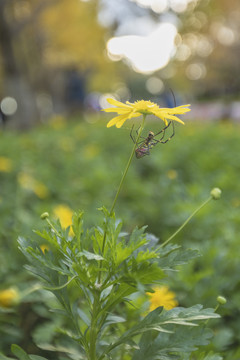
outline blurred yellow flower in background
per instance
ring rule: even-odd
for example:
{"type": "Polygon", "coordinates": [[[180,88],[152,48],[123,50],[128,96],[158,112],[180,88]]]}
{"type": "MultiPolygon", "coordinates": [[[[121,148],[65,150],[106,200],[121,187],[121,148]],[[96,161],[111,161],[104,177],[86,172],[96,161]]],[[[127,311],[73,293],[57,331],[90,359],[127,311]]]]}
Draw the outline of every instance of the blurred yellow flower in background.
{"type": "Polygon", "coordinates": [[[2,156],[0,156],[0,172],[10,172],[12,169],[12,162],[9,158],[2,156]]]}
{"type": "Polygon", "coordinates": [[[45,253],[45,250],[49,251],[49,246],[47,244],[43,244],[39,246],[41,247],[40,248],[43,253],[45,253]]]}
{"type": "Polygon", "coordinates": [[[90,159],[94,158],[99,154],[100,150],[100,148],[95,144],[88,144],[84,149],[84,156],[86,159],[90,159]]]}
{"type": "Polygon", "coordinates": [[[169,171],[168,169],[167,176],[170,180],[173,180],[177,178],[178,176],[178,174],[176,170],[172,169],[170,169],[169,171]]]}
{"type": "Polygon", "coordinates": [[[54,216],[59,219],[60,222],[62,227],[65,228],[70,227],[69,235],[74,235],[71,225],[72,225],[72,222],[73,210],[68,207],[69,206],[62,204],[58,204],[60,205],[55,206],[54,210],[53,208],[54,216]]]}
{"type": "Polygon", "coordinates": [[[37,196],[41,199],[45,199],[49,194],[48,188],[45,185],[28,174],[24,172],[20,172],[18,175],[18,181],[21,187],[27,190],[29,190],[33,192],[37,196]]]}
{"type": "Polygon", "coordinates": [[[174,307],[178,306],[178,303],[175,298],[175,293],[169,290],[170,289],[166,286],[155,286],[154,288],[153,286],[154,293],[147,293],[150,299],[149,298],[150,304],[150,309],[148,310],[152,311],[157,308],[157,307],[162,306],[167,310],[173,309],[174,307]]]}
{"type": "Polygon", "coordinates": [[[56,130],[60,130],[66,126],[66,120],[63,116],[59,115],[56,115],[52,117],[49,122],[51,127],[56,130]]]}
{"type": "Polygon", "coordinates": [[[19,294],[17,290],[13,288],[10,288],[0,291],[0,306],[3,307],[10,307],[16,304],[19,297],[19,294]]]}
{"type": "Polygon", "coordinates": [[[68,152],[73,152],[75,147],[75,145],[72,138],[68,137],[63,137],[59,139],[59,146],[63,151],[68,152]]]}
{"type": "Polygon", "coordinates": [[[154,115],[159,118],[168,126],[168,121],[176,121],[184,124],[184,122],[174,115],[179,114],[183,114],[189,111],[190,104],[186,105],[182,105],[177,107],[171,108],[161,108],[156,104],[150,101],[146,101],[142,100],[131,103],[127,101],[126,104],[123,103],[114,99],[108,98],[107,100],[109,104],[116,106],[116,108],[112,107],[104,109],[102,111],[109,112],[115,112],[119,114],[119,116],[115,117],[107,123],[107,127],[110,127],[114,125],[119,128],[123,125],[126,120],[141,116],[142,114],[147,115],[154,115]]]}

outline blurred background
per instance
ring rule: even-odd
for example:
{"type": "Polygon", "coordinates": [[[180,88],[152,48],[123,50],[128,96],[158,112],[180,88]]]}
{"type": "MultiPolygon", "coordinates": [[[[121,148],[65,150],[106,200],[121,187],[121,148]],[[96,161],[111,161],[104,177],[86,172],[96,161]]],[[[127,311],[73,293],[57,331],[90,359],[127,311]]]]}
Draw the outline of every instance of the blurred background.
{"type": "Polygon", "coordinates": [[[54,114],[64,114],[86,109],[97,110],[104,105],[103,93],[110,93],[123,100],[164,96],[167,88],[171,87],[176,95],[195,104],[192,117],[217,119],[229,116],[236,120],[239,118],[240,106],[238,97],[240,82],[238,75],[239,71],[239,28],[240,4],[233,0],[84,0],[41,0],[0,0],[0,86],[1,122],[23,129],[46,121],[54,114]]]}
{"type": "MultiPolygon", "coordinates": [[[[26,262],[17,247],[17,236],[39,238],[31,231],[45,226],[40,219],[41,212],[48,211],[51,217],[60,219],[64,228],[70,224],[72,212],[82,208],[85,212],[85,226],[101,225],[101,215],[97,209],[103,205],[110,208],[123,170],[133,145],[129,135],[133,124],[127,122],[119,129],[105,127],[111,116],[99,111],[107,106],[106,97],[114,97],[120,101],[151,100],[162,106],[174,107],[173,91],[177,105],[192,103],[191,112],[182,118],[186,125],[176,124],[175,137],[165,145],[158,144],[151,151],[151,155],[139,160],[134,159],[116,207],[116,216],[124,220],[123,231],[131,231],[136,226],[148,225],[148,231],[164,242],[208,196],[213,187],[220,187],[223,192],[222,200],[211,203],[198,214],[175,240],[180,245],[199,249],[203,255],[171,276],[171,285],[181,306],[190,306],[200,302],[206,307],[215,307],[217,295],[224,295],[229,301],[221,310],[222,319],[211,322],[215,337],[208,350],[219,353],[227,360],[240,360],[240,324],[235,321],[239,317],[240,289],[239,237],[240,229],[240,138],[239,131],[240,109],[240,2],[232,0],[4,0],[0,0],[0,310],[0,352],[10,355],[10,344],[17,343],[28,352],[56,360],[56,355],[50,350],[58,349],[63,340],[54,330],[65,321],[48,312],[48,304],[54,301],[47,292],[41,291],[29,293],[37,284],[24,267],[26,262]],[[6,302],[6,289],[9,297],[6,302]]],[[[145,129],[159,132],[160,123],[151,118],[145,129]]],[[[59,351],[57,359],[75,359],[73,354],[62,356],[59,351]]]]}

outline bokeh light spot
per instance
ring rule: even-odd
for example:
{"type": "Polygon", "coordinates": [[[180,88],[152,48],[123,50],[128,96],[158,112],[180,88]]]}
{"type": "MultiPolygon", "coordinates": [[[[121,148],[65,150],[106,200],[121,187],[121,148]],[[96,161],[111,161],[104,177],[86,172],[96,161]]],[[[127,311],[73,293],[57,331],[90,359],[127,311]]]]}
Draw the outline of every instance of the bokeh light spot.
{"type": "Polygon", "coordinates": [[[150,77],[146,82],[146,87],[149,92],[150,93],[154,95],[160,94],[163,90],[164,89],[164,85],[161,79],[160,79],[156,77],[150,77]]]}
{"type": "Polygon", "coordinates": [[[12,97],[6,97],[1,101],[0,108],[1,106],[1,110],[4,115],[9,116],[13,115],[16,111],[18,106],[17,105],[17,101],[12,97]]]}

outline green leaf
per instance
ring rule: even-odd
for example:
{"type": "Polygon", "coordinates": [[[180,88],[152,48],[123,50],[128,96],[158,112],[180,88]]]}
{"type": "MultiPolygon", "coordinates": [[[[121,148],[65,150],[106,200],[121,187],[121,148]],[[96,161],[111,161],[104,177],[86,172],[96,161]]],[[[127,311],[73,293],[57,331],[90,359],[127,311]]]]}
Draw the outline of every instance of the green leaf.
{"type": "Polygon", "coordinates": [[[173,328],[174,331],[171,333],[159,333],[156,338],[152,332],[144,333],[141,338],[139,345],[139,350],[135,351],[134,355],[132,360],[151,360],[164,359],[168,360],[172,359],[174,353],[177,359],[189,359],[189,356],[185,357],[184,354],[190,354],[195,351],[196,351],[199,346],[206,345],[209,343],[209,338],[213,335],[208,329],[198,328],[185,327],[183,328],[178,326],[173,328]]]}
{"type": "Polygon", "coordinates": [[[59,318],[55,318],[55,322],[49,322],[51,321],[45,322],[37,327],[32,334],[32,336],[34,340],[34,342],[38,345],[50,342],[54,337],[56,332],[56,328],[61,326],[61,322],[59,318]]]}
{"type": "Polygon", "coordinates": [[[151,312],[141,321],[123,334],[117,341],[113,343],[106,349],[104,354],[109,353],[113,349],[121,344],[126,343],[127,340],[132,338],[137,335],[147,332],[152,331],[156,331],[161,333],[167,333],[168,335],[175,332],[175,326],[181,329],[179,337],[182,335],[183,329],[183,325],[191,328],[190,334],[194,332],[192,326],[198,326],[193,321],[205,320],[211,318],[217,318],[220,316],[214,313],[214,309],[202,309],[202,305],[197,305],[190,308],[175,308],[171,310],[167,311],[163,311],[163,307],[159,307],[151,312]]]}
{"type": "Polygon", "coordinates": [[[199,359],[197,360],[222,360],[223,358],[223,357],[219,355],[214,353],[212,351],[207,354],[205,353],[201,353],[199,356],[199,359]]]}
{"type": "Polygon", "coordinates": [[[60,286],[56,287],[46,287],[45,285],[44,289],[47,290],[51,291],[63,289],[65,287],[73,280],[78,276],[76,275],[74,275],[71,279],[64,284],[60,286]]]}
{"type": "Polygon", "coordinates": [[[14,343],[11,347],[11,350],[14,355],[18,357],[19,360],[31,360],[31,359],[23,349],[19,346],[15,344],[14,343]]]}
{"type": "Polygon", "coordinates": [[[12,358],[5,356],[1,351],[0,354],[0,360],[14,360],[14,358],[12,358]]]}
{"type": "Polygon", "coordinates": [[[158,262],[159,266],[164,270],[171,270],[175,268],[176,266],[183,265],[188,263],[193,259],[200,256],[200,254],[198,250],[188,249],[182,249],[181,246],[175,245],[169,245],[164,248],[160,248],[159,250],[159,254],[160,258],[158,262]]]}
{"type": "Polygon", "coordinates": [[[122,317],[116,315],[110,314],[109,314],[106,319],[106,323],[105,321],[103,328],[105,328],[105,327],[110,325],[111,324],[121,323],[126,321],[127,320],[122,317]]]}
{"type": "Polygon", "coordinates": [[[76,255],[78,256],[76,257],[80,257],[83,256],[87,258],[89,260],[94,260],[98,261],[105,260],[101,255],[95,254],[90,252],[86,250],[84,250],[76,255]]]}

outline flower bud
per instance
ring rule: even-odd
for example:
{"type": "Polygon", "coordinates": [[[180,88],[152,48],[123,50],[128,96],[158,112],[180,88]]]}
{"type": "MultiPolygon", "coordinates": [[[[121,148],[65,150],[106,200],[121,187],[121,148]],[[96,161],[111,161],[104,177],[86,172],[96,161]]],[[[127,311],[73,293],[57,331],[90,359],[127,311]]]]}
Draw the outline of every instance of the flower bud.
{"type": "Polygon", "coordinates": [[[217,188],[213,188],[210,193],[210,194],[214,200],[216,200],[220,199],[222,191],[220,190],[222,189],[217,188]]]}
{"type": "Polygon", "coordinates": [[[225,297],[221,296],[218,296],[217,298],[217,302],[221,305],[227,304],[226,303],[227,301],[225,297]]]}
{"type": "Polygon", "coordinates": [[[45,212],[41,214],[40,218],[43,220],[44,220],[49,217],[49,213],[47,212],[45,212]]]}
{"type": "Polygon", "coordinates": [[[7,308],[17,304],[17,301],[19,297],[19,295],[18,291],[14,288],[10,288],[0,291],[0,306],[3,307],[7,308]]]}

